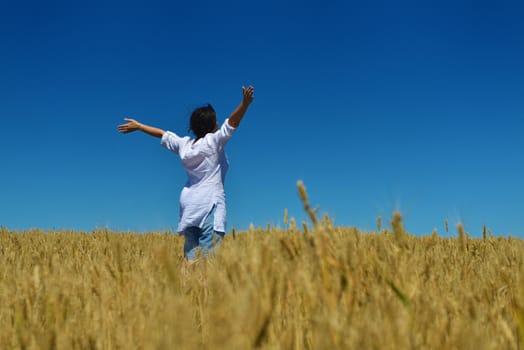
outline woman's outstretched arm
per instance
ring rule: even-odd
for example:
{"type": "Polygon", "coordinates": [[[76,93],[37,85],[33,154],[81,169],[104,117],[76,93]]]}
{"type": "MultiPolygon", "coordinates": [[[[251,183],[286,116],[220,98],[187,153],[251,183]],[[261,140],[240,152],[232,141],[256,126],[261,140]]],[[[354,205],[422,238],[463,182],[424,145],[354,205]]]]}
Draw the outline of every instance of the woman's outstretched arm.
{"type": "Polygon", "coordinates": [[[241,102],[237,108],[233,111],[229,118],[228,123],[231,126],[235,128],[238,127],[248,108],[254,98],[254,89],[251,85],[248,88],[242,87],[243,98],[241,102]]]}
{"type": "Polygon", "coordinates": [[[125,134],[139,130],[145,133],[154,137],[160,138],[164,135],[165,131],[161,129],[143,124],[133,119],[124,118],[127,123],[118,126],[118,131],[125,134]]]}

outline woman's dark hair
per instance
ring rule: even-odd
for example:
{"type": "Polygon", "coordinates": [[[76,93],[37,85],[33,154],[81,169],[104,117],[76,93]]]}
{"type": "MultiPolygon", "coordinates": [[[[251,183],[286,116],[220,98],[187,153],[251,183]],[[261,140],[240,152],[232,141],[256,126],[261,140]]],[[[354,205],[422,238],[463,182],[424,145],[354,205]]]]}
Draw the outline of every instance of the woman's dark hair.
{"type": "Polygon", "coordinates": [[[202,138],[208,133],[213,132],[215,128],[217,123],[216,118],[216,112],[210,104],[208,104],[205,106],[199,107],[192,112],[190,119],[190,126],[189,130],[198,138],[202,138]]]}

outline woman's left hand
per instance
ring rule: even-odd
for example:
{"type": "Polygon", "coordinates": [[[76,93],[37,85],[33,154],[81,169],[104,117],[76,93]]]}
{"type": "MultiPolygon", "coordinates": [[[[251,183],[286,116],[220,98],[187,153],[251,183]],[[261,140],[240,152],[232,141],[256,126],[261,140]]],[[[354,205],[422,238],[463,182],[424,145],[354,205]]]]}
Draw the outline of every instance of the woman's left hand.
{"type": "Polygon", "coordinates": [[[135,131],[140,130],[140,128],[141,124],[137,121],[133,119],[125,118],[123,119],[129,123],[123,124],[118,126],[118,131],[125,134],[126,133],[134,132],[135,131]]]}

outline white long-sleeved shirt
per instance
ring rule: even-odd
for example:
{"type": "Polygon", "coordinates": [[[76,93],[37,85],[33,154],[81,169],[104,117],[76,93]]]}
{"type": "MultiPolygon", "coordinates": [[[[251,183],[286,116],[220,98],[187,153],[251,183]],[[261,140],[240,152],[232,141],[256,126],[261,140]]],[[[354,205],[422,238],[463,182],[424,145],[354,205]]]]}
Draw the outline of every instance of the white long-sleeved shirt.
{"type": "Polygon", "coordinates": [[[236,128],[229,125],[227,118],[218,131],[209,133],[196,141],[188,136],[181,137],[167,130],[161,138],[161,145],[179,155],[180,159],[188,177],[186,184],[180,193],[180,217],[177,231],[181,232],[188,227],[202,227],[205,220],[214,207],[214,230],[224,232],[226,228],[226,201],[224,187],[224,181],[229,165],[224,147],[236,128]]]}

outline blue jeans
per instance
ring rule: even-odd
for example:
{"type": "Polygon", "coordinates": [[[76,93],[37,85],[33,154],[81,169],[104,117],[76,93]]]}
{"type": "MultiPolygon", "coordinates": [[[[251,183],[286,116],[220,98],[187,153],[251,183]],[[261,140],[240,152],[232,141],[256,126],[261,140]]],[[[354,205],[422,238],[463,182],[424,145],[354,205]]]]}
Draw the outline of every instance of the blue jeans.
{"type": "Polygon", "coordinates": [[[207,217],[202,228],[196,227],[188,227],[178,234],[185,236],[184,249],[184,255],[186,259],[191,260],[195,259],[196,252],[200,250],[200,255],[207,257],[210,252],[211,254],[220,243],[220,241],[225,237],[225,232],[214,231],[214,208],[207,217]]]}

